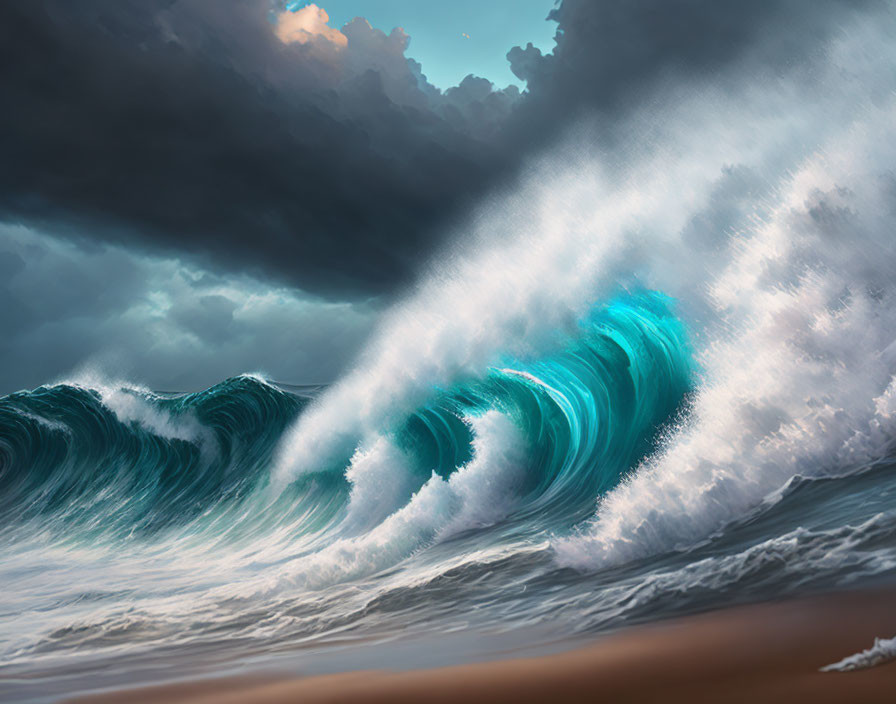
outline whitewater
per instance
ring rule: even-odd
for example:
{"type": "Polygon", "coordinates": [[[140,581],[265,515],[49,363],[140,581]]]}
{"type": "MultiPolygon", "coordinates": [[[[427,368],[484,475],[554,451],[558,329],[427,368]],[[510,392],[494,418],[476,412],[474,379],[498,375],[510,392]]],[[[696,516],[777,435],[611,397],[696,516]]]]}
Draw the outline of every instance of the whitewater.
{"type": "Polygon", "coordinates": [[[210,673],[366,643],[436,641],[452,633],[499,634],[534,645],[734,603],[873,583],[896,576],[896,237],[896,99],[880,76],[895,75],[884,29],[864,23],[835,38],[813,75],[758,89],[707,84],[698,96],[663,96],[663,111],[647,110],[602,136],[620,146],[611,153],[594,150],[584,126],[528,167],[524,183],[483,203],[402,301],[390,309],[345,376],[324,387],[291,387],[254,375],[238,376],[196,393],[161,393],[99,374],[84,374],[0,398],[0,694],[34,701],[115,684],[115,671],[126,661],[130,683],[190,654],[192,668],[210,673]]]}

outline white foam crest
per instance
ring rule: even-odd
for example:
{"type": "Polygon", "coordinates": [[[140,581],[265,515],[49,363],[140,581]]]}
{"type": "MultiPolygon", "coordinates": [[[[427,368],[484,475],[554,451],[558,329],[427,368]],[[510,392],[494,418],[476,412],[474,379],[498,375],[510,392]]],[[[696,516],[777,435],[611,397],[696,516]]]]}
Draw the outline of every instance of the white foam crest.
{"type": "Polygon", "coordinates": [[[359,448],[352,458],[345,476],[352,485],[345,524],[350,530],[364,531],[380,523],[407,501],[414,489],[413,460],[387,437],[381,436],[369,448],[359,448]]]}
{"type": "Polygon", "coordinates": [[[448,486],[459,500],[460,508],[452,520],[442,531],[442,537],[462,531],[494,524],[507,516],[519,500],[520,491],[525,475],[526,442],[521,432],[511,419],[496,411],[488,411],[484,415],[467,419],[473,433],[473,457],[469,462],[448,478],[448,486]]]}
{"type": "Polygon", "coordinates": [[[822,672],[842,672],[869,668],[896,659],[896,637],[888,639],[876,638],[872,647],[850,656],[830,665],[820,668],[822,672]]]}
{"type": "Polygon", "coordinates": [[[191,419],[179,419],[175,421],[169,414],[151,406],[132,389],[108,387],[97,389],[101,395],[103,405],[113,411],[118,419],[124,423],[133,422],[159,437],[195,442],[201,438],[201,433],[197,423],[191,419]]]}
{"type": "Polygon", "coordinates": [[[71,428],[61,422],[45,418],[45,417],[22,410],[18,408],[17,414],[30,419],[47,429],[52,431],[59,432],[69,435],[71,434],[71,428]]]}
{"type": "MultiPolygon", "coordinates": [[[[466,418],[474,434],[472,459],[445,480],[434,473],[406,504],[369,531],[357,537],[339,539],[317,553],[302,559],[297,572],[285,577],[291,583],[313,588],[368,575],[396,564],[430,542],[445,539],[464,530],[492,525],[506,517],[516,504],[525,474],[526,444],[521,432],[510,418],[496,411],[489,411],[481,416],[466,418]]],[[[378,477],[372,476],[355,487],[375,491],[373,498],[357,495],[352,498],[359,506],[377,505],[380,509],[388,502],[380,503],[383,488],[376,486],[378,477]]],[[[355,479],[362,473],[365,462],[394,456],[394,450],[381,445],[378,450],[358,455],[359,464],[355,466],[355,479]]],[[[380,467],[371,471],[376,475],[380,467]]],[[[393,467],[388,461],[384,466],[393,467]]]]}
{"type": "Polygon", "coordinates": [[[112,412],[122,424],[134,423],[156,436],[170,440],[179,440],[198,445],[202,450],[217,451],[217,444],[213,434],[190,413],[183,414],[176,417],[161,409],[154,406],[147,398],[153,394],[150,390],[135,384],[109,379],[95,370],[83,370],[72,378],[59,382],[96,392],[100,397],[101,403],[112,412]]]}
{"type": "Polygon", "coordinates": [[[796,173],[769,221],[741,240],[730,263],[709,287],[710,301],[732,332],[707,346],[701,359],[707,382],[694,401],[690,421],[669,439],[664,450],[603,500],[593,525],[584,535],[557,541],[555,547],[562,564],[588,568],[628,560],[694,543],[750,509],[794,475],[815,476],[857,470],[888,452],[895,436],[893,375],[896,370],[896,289],[892,278],[896,257],[893,237],[896,185],[891,169],[896,162],[896,107],[870,111],[866,119],[796,173]]]}

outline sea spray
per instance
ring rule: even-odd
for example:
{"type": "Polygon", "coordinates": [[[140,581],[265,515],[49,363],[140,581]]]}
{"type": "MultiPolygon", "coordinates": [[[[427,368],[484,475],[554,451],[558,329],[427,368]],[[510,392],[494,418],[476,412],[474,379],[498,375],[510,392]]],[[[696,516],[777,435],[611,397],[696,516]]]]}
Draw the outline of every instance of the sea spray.
{"type": "Polygon", "coordinates": [[[896,427],[892,388],[896,362],[896,291],[891,280],[896,261],[892,221],[896,151],[892,148],[896,109],[869,110],[869,116],[794,174],[770,220],[743,236],[730,263],[709,286],[709,296],[729,332],[706,346],[700,358],[705,383],[695,396],[689,418],[629,482],[603,499],[593,526],[580,536],[556,541],[560,562],[584,567],[628,560],[696,542],[742,515],[795,475],[812,476],[850,472],[888,455],[896,427]]]}

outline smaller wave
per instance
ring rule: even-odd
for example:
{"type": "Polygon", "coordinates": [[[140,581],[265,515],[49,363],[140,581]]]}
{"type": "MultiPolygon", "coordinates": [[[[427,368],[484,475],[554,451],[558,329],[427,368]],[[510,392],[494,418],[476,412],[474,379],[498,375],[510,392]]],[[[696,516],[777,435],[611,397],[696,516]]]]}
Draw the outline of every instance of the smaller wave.
{"type": "Polygon", "coordinates": [[[249,494],[264,474],[275,442],[284,428],[308,401],[282,391],[251,376],[234,377],[196,394],[157,394],[138,387],[93,376],[0,397],[0,530],[13,529],[31,520],[39,520],[41,527],[71,538],[73,525],[82,527],[84,537],[144,534],[191,521],[224,502],[249,494]]]}

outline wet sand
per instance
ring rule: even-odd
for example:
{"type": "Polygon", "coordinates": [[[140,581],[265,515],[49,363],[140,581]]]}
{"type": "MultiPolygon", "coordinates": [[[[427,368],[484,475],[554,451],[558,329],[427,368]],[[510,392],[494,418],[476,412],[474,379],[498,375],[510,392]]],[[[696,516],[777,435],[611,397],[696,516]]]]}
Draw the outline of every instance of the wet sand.
{"type": "Polygon", "coordinates": [[[171,684],[134,690],[104,693],[74,700],[86,704],[170,702],[177,704],[233,704],[247,702],[262,704],[345,702],[375,703],[562,702],[592,701],[645,703],[796,702],[827,703],[896,702],[896,661],[861,671],[824,673],[818,669],[871,646],[875,636],[896,636],[896,589],[858,592],[729,609],[648,626],[636,627],[600,638],[594,644],[562,654],[405,672],[368,671],[300,678],[231,678],[171,684]]]}

